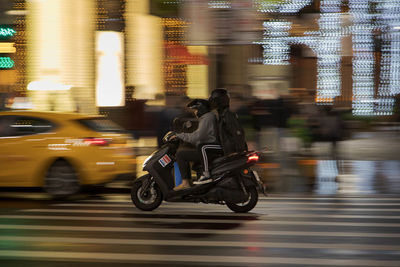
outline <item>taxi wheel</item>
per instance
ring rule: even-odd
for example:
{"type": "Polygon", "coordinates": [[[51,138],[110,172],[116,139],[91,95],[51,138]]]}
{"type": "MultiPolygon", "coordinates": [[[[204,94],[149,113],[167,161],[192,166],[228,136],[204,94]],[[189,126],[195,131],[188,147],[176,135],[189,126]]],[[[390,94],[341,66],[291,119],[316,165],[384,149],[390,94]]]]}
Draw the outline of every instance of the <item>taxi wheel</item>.
{"type": "Polygon", "coordinates": [[[52,196],[57,198],[64,197],[75,194],[80,190],[80,186],[77,174],[72,166],[66,161],[62,160],[58,160],[50,166],[50,167],[45,178],[44,190],[52,196]]]}

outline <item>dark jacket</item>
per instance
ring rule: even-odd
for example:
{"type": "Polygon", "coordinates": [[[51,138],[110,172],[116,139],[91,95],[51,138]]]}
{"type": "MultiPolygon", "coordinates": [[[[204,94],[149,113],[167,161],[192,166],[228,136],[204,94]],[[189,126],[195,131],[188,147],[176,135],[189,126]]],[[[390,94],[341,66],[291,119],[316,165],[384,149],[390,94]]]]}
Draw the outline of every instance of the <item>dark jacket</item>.
{"type": "Polygon", "coordinates": [[[198,129],[191,133],[177,133],[178,138],[179,138],[185,142],[190,143],[196,146],[201,145],[199,144],[217,143],[217,129],[216,122],[217,124],[215,113],[209,112],[199,118],[199,124],[198,129]]]}
{"type": "Polygon", "coordinates": [[[237,152],[247,151],[247,145],[245,139],[245,134],[243,128],[240,124],[237,115],[228,108],[223,108],[225,109],[218,110],[218,131],[220,143],[222,147],[224,154],[228,155],[232,153],[237,152]]]}

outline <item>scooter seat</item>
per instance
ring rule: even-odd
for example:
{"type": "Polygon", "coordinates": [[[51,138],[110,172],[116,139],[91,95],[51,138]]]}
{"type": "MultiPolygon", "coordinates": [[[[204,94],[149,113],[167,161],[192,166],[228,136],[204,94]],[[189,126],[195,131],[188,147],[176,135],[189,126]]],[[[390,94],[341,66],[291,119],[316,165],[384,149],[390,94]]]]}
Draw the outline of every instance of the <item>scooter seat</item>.
{"type": "Polygon", "coordinates": [[[238,159],[242,157],[243,155],[247,153],[248,152],[235,152],[237,153],[232,153],[232,154],[221,157],[219,157],[214,160],[213,159],[212,165],[215,166],[221,164],[238,159]]]}

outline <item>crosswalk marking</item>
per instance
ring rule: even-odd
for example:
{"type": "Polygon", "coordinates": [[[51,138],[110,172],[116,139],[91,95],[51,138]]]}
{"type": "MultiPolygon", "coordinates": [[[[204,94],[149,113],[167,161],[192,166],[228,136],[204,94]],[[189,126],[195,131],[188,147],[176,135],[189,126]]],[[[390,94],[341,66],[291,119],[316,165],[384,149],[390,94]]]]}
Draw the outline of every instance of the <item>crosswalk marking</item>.
{"type": "Polygon", "coordinates": [[[163,203],[160,208],[152,212],[144,212],[136,209],[127,195],[116,195],[102,199],[81,199],[76,202],[44,204],[44,208],[19,209],[7,214],[0,214],[0,263],[4,260],[28,262],[32,261],[67,262],[73,265],[81,263],[128,263],[133,265],[145,262],[149,264],[155,263],[173,265],[181,264],[187,266],[225,265],[236,266],[296,265],[311,266],[400,266],[400,198],[388,197],[371,198],[274,196],[270,198],[262,198],[252,213],[244,214],[232,213],[226,206],[189,203],[163,203]]]}
{"type": "MultiPolygon", "coordinates": [[[[188,216],[191,215],[193,216],[198,215],[208,216],[252,218],[260,220],[266,219],[270,219],[274,217],[287,218],[300,218],[304,217],[311,218],[309,217],[318,218],[331,218],[354,219],[400,219],[400,215],[363,215],[341,214],[327,214],[305,213],[282,213],[279,211],[273,210],[269,210],[267,215],[264,214],[250,213],[244,215],[239,213],[223,212],[216,212],[206,213],[199,211],[196,212],[190,211],[184,213],[188,216]]],[[[149,214],[148,212],[138,211],[132,211],[109,209],[83,209],[79,210],[63,209],[31,209],[27,210],[22,210],[20,211],[33,212],[45,212],[54,213],[58,212],[63,213],[82,213],[105,214],[118,214],[122,213],[127,214],[138,215],[149,214]]],[[[157,210],[152,212],[151,215],[168,215],[172,216],[175,215],[179,215],[176,210],[157,210]]],[[[121,208],[121,206],[112,206],[115,208],[121,208]]],[[[94,205],[89,207],[95,207],[94,205]]]]}
{"type": "MultiPolygon", "coordinates": [[[[208,219],[176,218],[145,218],[129,217],[131,218],[120,217],[76,216],[42,215],[0,215],[0,218],[7,219],[37,219],[60,220],[99,221],[118,221],[141,222],[157,222],[180,223],[184,222],[189,223],[202,223],[217,224],[238,223],[268,225],[298,225],[331,226],[341,226],[364,227],[400,227],[400,223],[374,223],[352,222],[316,222],[312,220],[294,221],[270,220],[272,221],[260,220],[241,220],[237,219],[223,220],[208,219]]],[[[52,213],[61,211],[49,210],[39,210],[42,212],[47,212],[52,213]]],[[[67,212],[86,213],[89,211],[80,211],[69,211],[67,212]]]]}
{"type": "Polygon", "coordinates": [[[313,236],[317,237],[321,236],[328,237],[363,237],[376,238],[380,237],[387,238],[400,238],[400,233],[382,233],[360,232],[336,232],[322,231],[324,232],[316,231],[279,231],[271,229],[267,230],[230,229],[219,230],[207,229],[199,229],[195,228],[187,229],[177,228],[179,229],[169,228],[150,228],[146,227],[142,228],[136,227],[104,227],[92,226],[88,227],[82,226],[65,226],[43,225],[12,225],[0,224],[0,229],[14,230],[30,230],[53,231],[76,231],[99,232],[117,232],[134,233],[138,232],[145,233],[167,233],[190,234],[203,234],[226,235],[248,235],[271,236],[313,236]]]}
{"type": "Polygon", "coordinates": [[[271,248],[294,248],[323,249],[336,249],[338,248],[348,250],[387,250],[400,251],[400,246],[392,245],[377,245],[334,243],[315,243],[293,242],[289,243],[277,242],[260,242],[226,241],[212,241],[194,240],[196,241],[178,240],[144,239],[127,239],[105,238],[79,238],[62,236],[60,237],[12,236],[0,236],[0,241],[25,242],[40,242],[63,243],[74,243],[97,244],[131,245],[171,246],[190,246],[225,247],[248,247],[271,248]]]}
{"type": "MultiPolygon", "coordinates": [[[[288,210],[305,211],[309,210],[314,211],[340,210],[353,211],[381,211],[400,212],[400,208],[365,208],[367,207],[359,208],[351,208],[345,207],[341,208],[337,207],[296,207],[285,206],[283,207],[277,207],[269,204],[263,204],[261,203],[256,205],[256,210],[262,208],[267,208],[272,211],[277,210],[283,210],[287,211],[288,210]]],[[[189,203],[176,204],[167,203],[160,205],[160,209],[165,208],[190,209],[192,210],[194,208],[193,204],[185,205],[189,203]]],[[[219,209],[217,210],[223,209],[229,211],[227,207],[222,205],[214,205],[204,204],[198,203],[200,204],[194,204],[196,209],[203,209],[214,210],[219,209]]],[[[86,207],[84,206],[91,207],[98,207],[102,205],[101,203],[87,206],[89,205],[82,203],[73,203],[69,204],[56,204],[57,206],[86,207]]],[[[127,203],[125,204],[117,204],[111,205],[113,204],[103,205],[106,207],[129,207],[134,208],[133,204],[127,203]]]]}
{"type": "MultiPolygon", "coordinates": [[[[308,197],[304,195],[295,197],[295,196],[291,197],[285,196],[268,195],[267,197],[263,196],[259,196],[259,203],[263,203],[265,201],[272,203],[276,201],[285,201],[289,200],[294,201],[292,200],[304,201],[301,203],[308,203],[303,200],[322,201],[335,201],[339,200],[352,201],[368,201],[373,203],[377,201],[393,201],[395,202],[400,201],[400,198],[397,197],[398,195],[383,197],[376,197],[373,195],[369,195],[366,198],[365,195],[358,195],[342,197],[339,196],[335,197],[322,197],[320,196],[308,197]]],[[[103,201],[106,202],[131,202],[131,199],[129,195],[113,194],[109,194],[102,199],[83,199],[80,201],[89,203],[103,201]]],[[[184,204],[189,204],[187,203],[181,203],[184,204]]]]}
{"type": "Polygon", "coordinates": [[[79,252],[44,251],[28,251],[2,250],[0,253],[0,257],[10,258],[14,257],[25,258],[44,258],[64,260],[66,259],[81,260],[87,260],[97,262],[102,260],[107,261],[113,261],[122,262],[127,261],[132,262],[139,261],[162,262],[178,262],[201,263],[221,263],[244,264],[301,264],[306,265],[329,266],[335,265],[344,266],[369,266],[392,267],[398,267],[400,262],[399,261],[381,260],[342,259],[328,259],[277,257],[262,257],[240,256],[227,256],[223,255],[219,256],[195,255],[181,255],[159,254],[111,253],[79,252]]]}
{"type": "MultiPolygon", "coordinates": [[[[263,206],[267,205],[269,206],[284,205],[293,205],[316,206],[325,206],[323,205],[332,206],[400,206],[400,203],[358,203],[348,202],[346,203],[342,202],[338,203],[328,202],[284,202],[286,201],[279,202],[271,201],[266,203],[261,202],[257,205],[263,206]]],[[[96,207],[94,206],[104,205],[110,207],[132,207],[133,204],[131,202],[115,204],[115,203],[104,202],[104,203],[100,202],[95,204],[87,203],[66,203],[54,204],[54,206],[86,206],[91,207],[89,206],[96,207]]],[[[178,204],[166,203],[164,205],[172,206],[178,204]]],[[[186,203],[179,203],[182,204],[188,204],[186,203]]],[[[200,205],[203,203],[199,203],[200,205]]]]}

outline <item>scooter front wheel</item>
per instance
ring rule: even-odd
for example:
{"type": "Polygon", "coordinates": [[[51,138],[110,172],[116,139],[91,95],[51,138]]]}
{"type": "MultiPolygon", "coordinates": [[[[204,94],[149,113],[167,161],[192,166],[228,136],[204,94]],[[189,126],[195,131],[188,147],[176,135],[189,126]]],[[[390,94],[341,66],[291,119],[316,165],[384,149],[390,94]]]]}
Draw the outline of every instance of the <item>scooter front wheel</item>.
{"type": "Polygon", "coordinates": [[[248,212],[253,209],[256,205],[258,201],[258,192],[256,188],[257,187],[252,186],[247,188],[246,188],[248,192],[249,196],[246,202],[242,203],[231,203],[227,202],[226,205],[233,211],[237,213],[244,213],[248,212]]]}
{"type": "Polygon", "coordinates": [[[142,188],[144,184],[142,179],[133,183],[131,191],[131,199],[134,205],[141,210],[146,211],[151,211],[157,208],[162,202],[163,198],[162,193],[160,189],[157,185],[158,184],[152,184],[146,189],[142,188]]]}

